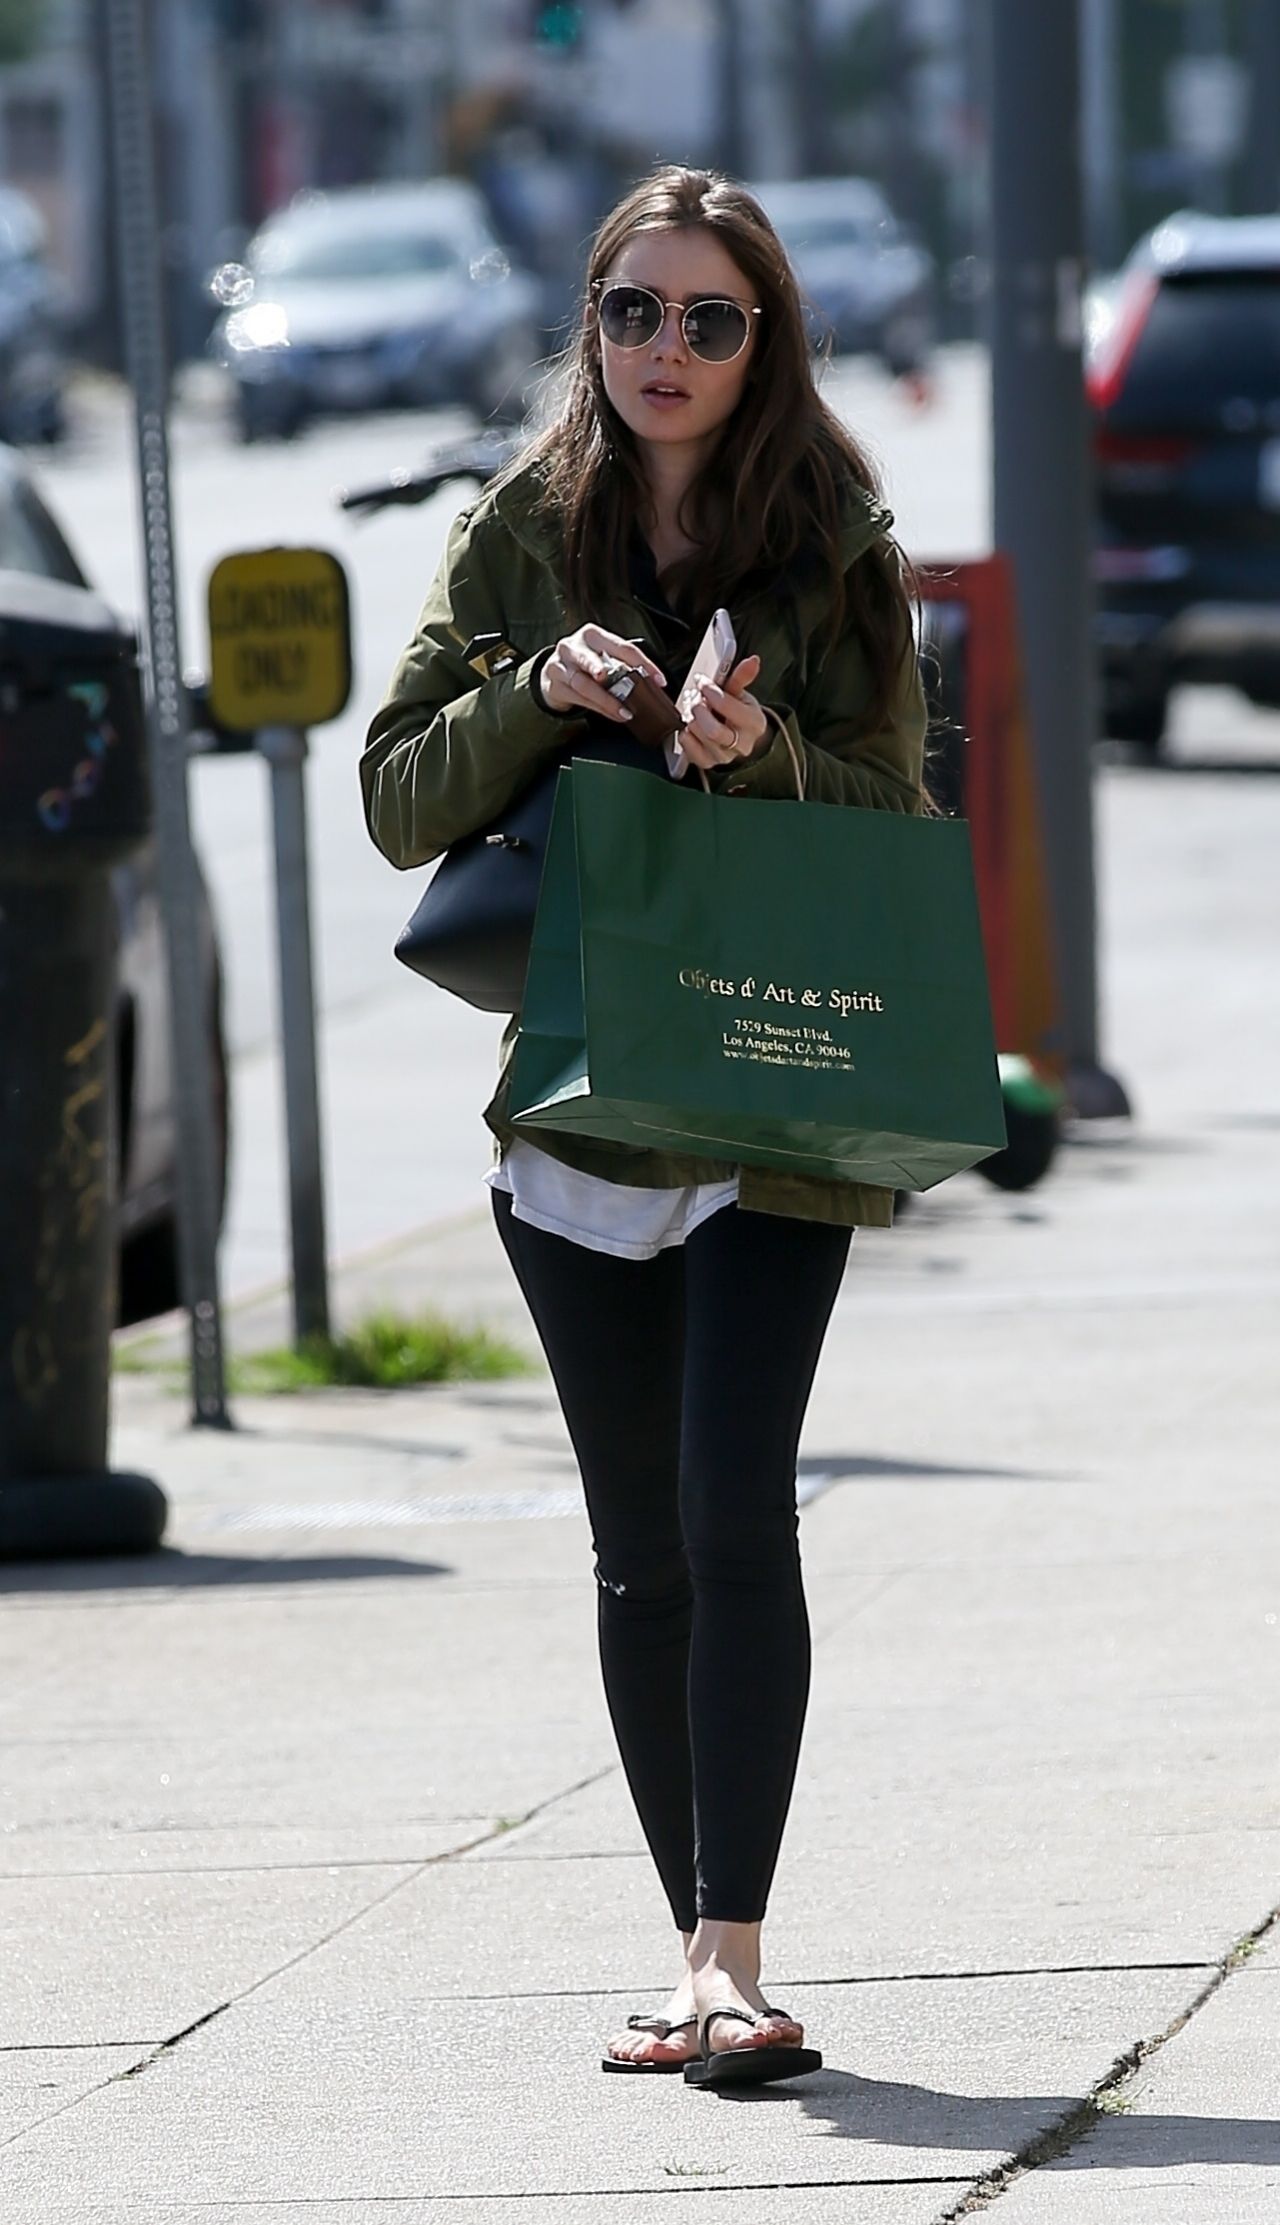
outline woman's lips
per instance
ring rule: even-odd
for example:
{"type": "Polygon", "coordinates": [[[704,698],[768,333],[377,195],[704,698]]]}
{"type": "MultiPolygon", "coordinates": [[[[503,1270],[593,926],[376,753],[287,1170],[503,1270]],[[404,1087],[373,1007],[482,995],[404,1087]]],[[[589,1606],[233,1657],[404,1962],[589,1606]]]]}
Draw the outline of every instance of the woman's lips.
{"type": "Polygon", "coordinates": [[[641,398],[651,405],[658,408],[671,408],[687,402],[690,398],[686,391],[675,387],[661,384],[651,384],[641,389],[641,398]]]}

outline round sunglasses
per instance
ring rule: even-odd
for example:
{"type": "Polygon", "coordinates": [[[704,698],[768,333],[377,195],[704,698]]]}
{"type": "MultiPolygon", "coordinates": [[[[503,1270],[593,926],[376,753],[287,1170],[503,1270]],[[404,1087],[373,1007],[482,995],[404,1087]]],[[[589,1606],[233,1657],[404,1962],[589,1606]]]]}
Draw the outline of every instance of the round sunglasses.
{"type": "Polygon", "coordinates": [[[646,286],[594,281],[600,327],[606,339],[619,348],[636,348],[650,344],[661,332],[668,308],[679,310],[681,332],[691,356],[708,363],[723,364],[734,360],[746,347],[751,328],[750,320],[763,314],[759,307],[745,307],[732,299],[720,297],[698,298],[687,303],[667,302],[646,286]]]}

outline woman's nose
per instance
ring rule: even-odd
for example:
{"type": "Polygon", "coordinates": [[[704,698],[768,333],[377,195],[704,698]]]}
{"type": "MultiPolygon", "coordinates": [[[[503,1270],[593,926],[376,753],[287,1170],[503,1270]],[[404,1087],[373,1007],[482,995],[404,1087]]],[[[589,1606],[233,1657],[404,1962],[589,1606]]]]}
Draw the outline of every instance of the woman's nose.
{"type": "Polygon", "coordinates": [[[682,324],[683,310],[676,304],[666,306],[662,325],[652,344],[655,355],[683,357],[686,351],[682,324]]]}

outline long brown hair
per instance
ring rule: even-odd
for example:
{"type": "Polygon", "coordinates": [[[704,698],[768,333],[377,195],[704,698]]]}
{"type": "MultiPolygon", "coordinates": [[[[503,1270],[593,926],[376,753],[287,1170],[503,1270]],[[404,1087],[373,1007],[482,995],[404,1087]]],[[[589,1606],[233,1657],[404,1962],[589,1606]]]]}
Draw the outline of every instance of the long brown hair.
{"type": "Polygon", "coordinates": [[[875,502],[881,487],[869,456],[821,399],[814,380],[800,292],[781,241],[758,202],[743,187],[722,174],[673,165],[657,169],[622,200],[602,223],[590,250],[582,314],[565,359],[566,384],[556,415],[520,461],[538,460],[549,505],[562,531],[566,601],[581,623],[603,595],[626,596],[630,535],[650,499],[638,443],[605,393],[593,289],[628,242],[643,231],[701,227],[716,235],[755,290],[762,308],[752,365],[741,397],[713,452],[685,495],[680,524],[697,548],[664,577],[664,589],[692,622],[703,622],[717,603],[730,603],[748,641],[751,610],[787,583],[819,578],[828,594],[831,642],[850,620],[865,648],[873,682],[864,722],[869,732],[885,723],[906,656],[913,652],[914,574],[897,546],[881,535],[845,577],[840,554],[842,496],[851,482],[875,502]]]}

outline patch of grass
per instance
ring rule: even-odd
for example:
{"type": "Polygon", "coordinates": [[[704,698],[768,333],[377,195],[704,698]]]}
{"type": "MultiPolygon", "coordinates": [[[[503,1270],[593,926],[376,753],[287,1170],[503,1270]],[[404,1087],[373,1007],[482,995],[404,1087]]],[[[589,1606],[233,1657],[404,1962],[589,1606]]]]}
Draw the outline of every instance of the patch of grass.
{"type": "Polygon", "coordinates": [[[1108,2115],[1120,2115],[1130,2113],[1134,2105],[1134,2097],[1117,2090],[1107,2090],[1095,2096],[1093,2106],[1098,2113],[1108,2115]]]}
{"type": "Polygon", "coordinates": [[[688,2164],[672,2164],[668,2163],[661,2166],[666,2175],[679,2178],[688,2178],[717,2175],[722,2175],[729,2166],[712,2166],[688,2164]]]}
{"type": "Polygon", "coordinates": [[[426,1313],[410,1317],[383,1310],[356,1324],[348,1333],[333,1338],[308,1340],[299,1348],[285,1346],[233,1358],[228,1369],[230,1388],[241,1393],[287,1393],[326,1387],[392,1388],[467,1380],[491,1380],[536,1372],[532,1364],[519,1350],[481,1328],[463,1328],[436,1314],[426,1313]]]}
{"type": "Polygon", "coordinates": [[[110,1358],[112,1372],[120,1374],[139,1375],[155,1373],[166,1363],[161,1362],[146,1343],[126,1347],[113,1343],[110,1358]]]}

